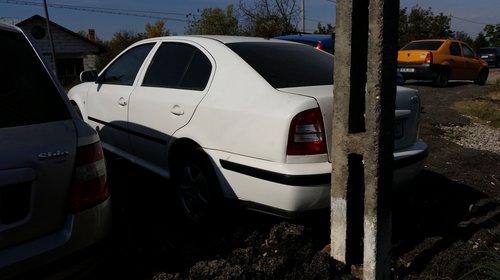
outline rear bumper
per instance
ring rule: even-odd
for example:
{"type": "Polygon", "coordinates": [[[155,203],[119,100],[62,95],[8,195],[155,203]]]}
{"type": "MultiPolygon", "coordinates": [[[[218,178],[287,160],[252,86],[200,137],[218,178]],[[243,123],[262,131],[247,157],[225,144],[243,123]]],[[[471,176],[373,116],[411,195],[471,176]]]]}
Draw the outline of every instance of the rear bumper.
{"type": "MultiPolygon", "coordinates": [[[[267,162],[259,162],[255,159],[247,159],[240,156],[222,156],[219,151],[211,154],[220,170],[219,178],[222,184],[225,196],[229,198],[235,198],[252,209],[282,216],[291,217],[301,216],[306,213],[330,208],[331,170],[331,162],[302,164],[274,164],[267,162]]],[[[420,141],[412,146],[394,153],[394,188],[399,188],[411,182],[422,171],[429,147],[424,142],[420,141]]]]}
{"type": "MultiPolygon", "coordinates": [[[[80,253],[78,258],[71,258],[79,253],[84,252],[87,257],[94,253],[98,255],[101,248],[97,244],[102,244],[107,237],[111,230],[111,199],[109,198],[96,206],[73,215],[69,215],[63,228],[60,230],[44,237],[27,242],[17,246],[7,248],[0,251],[0,279],[23,279],[31,275],[37,275],[36,279],[40,277],[39,272],[42,271],[48,274],[64,274],[64,272],[58,271],[48,271],[47,267],[54,267],[50,265],[57,262],[65,262],[64,266],[59,266],[58,270],[67,270],[67,273],[71,273],[70,266],[74,269],[84,264],[80,253]],[[74,259],[74,263],[67,262],[74,259]]],[[[81,267],[82,270],[86,268],[81,267]]]]}
{"type": "Polygon", "coordinates": [[[410,79],[433,80],[436,78],[441,71],[441,65],[431,64],[421,64],[417,65],[413,64],[397,64],[397,71],[402,74],[405,80],[410,79]]]}

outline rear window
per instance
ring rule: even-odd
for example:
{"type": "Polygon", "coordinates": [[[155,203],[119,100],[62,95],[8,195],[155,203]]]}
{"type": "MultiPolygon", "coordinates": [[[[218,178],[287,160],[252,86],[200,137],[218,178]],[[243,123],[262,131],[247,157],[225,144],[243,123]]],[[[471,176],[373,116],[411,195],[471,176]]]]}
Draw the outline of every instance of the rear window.
{"type": "Polygon", "coordinates": [[[34,124],[50,122],[70,119],[70,115],[64,102],[57,88],[41,63],[38,57],[23,35],[7,31],[0,30],[0,60],[3,64],[0,68],[0,80],[2,85],[0,89],[0,128],[34,124]]]}
{"type": "Polygon", "coordinates": [[[430,50],[434,51],[439,49],[443,43],[443,41],[414,41],[416,42],[412,42],[403,47],[402,50],[430,50]]]}
{"type": "Polygon", "coordinates": [[[325,52],[316,50],[307,45],[297,44],[262,42],[245,42],[243,43],[231,43],[227,45],[241,57],[262,76],[265,80],[275,88],[294,87],[322,85],[333,84],[333,56],[325,52]]]}

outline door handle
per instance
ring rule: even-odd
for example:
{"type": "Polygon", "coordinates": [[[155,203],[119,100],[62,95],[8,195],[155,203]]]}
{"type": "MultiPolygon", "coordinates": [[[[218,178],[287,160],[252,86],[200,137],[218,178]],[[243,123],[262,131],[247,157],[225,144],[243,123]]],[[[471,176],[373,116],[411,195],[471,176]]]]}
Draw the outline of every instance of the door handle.
{"type": "Polygon", "coordinates": [[[118,101],[118,104],[122,106],[126,106],[127,105],[127,101],[124,99],[126,98],[120,97],[118,101]]]}
{"type": "Polygon", "coordinates": [[[175,105],[170,109],[172,110],[170,110],[172,114],[179,116],[179,115],[183,115],[184,113],[184,112],[179,105],[175,105]]]}

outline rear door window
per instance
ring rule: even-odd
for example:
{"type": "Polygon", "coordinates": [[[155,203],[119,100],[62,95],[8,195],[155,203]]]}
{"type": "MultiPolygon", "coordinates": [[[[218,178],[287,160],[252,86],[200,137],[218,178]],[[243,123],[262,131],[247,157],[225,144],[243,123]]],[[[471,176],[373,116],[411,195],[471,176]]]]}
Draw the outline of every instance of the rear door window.
{"type": "Polygon", "coordinates": [[[212,67],[211,63],[204,53],[192,45],[181,43],[163,43],[157,51],[148,69],[142,84],[143,86],[158,87],[186,89],[202,91],[206,86],[211,73],[212,67]]]}
{"type": "Polygon", "coordinates": [[[456,42],[452,42],[450,46],[450,55],[457,56],[462,56],[461,51],[460,44],[456,42]]]}
{"type": "Polygon", "coordinates": [[[246,42],[242,43],[231,43],[226,45],[240,56],[270,84],[276,88],[324,85],[333,84],[333,56],[323,51],[313,49],[309,46],[302,44],[274,43],[269,42],[246,42]]]}
{"type": "Polygon", "coordinates": [[[0,128],[35,124],[66,120],[71,118],[66,105],[52,79],[35,52],[23,35],[7,31],[0,30],[0,60],[2,64],[0,68],[0,77],[2,86],[0,89],[0,128]]]}

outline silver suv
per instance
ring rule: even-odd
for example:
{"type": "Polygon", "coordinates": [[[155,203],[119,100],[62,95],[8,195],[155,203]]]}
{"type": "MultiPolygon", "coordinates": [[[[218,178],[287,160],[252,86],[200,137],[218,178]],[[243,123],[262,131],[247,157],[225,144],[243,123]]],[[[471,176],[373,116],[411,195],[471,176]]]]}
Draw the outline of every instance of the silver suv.
{"type": "Polygon", "coordinates": [[[52,73],[48,69],[36,50],[21,30],[13,26],[0,24],[0,80],[1,84],[0,93],[0,280],[14,277],[31,278],[39,278],[38,270],[64,259],[65,267],[69,256],[105,239],[110,231],[111,221],[111,211],[110,196],[107,184],[106,166],[100,141],[96,132],[82,121],[73,110],[66,95],[52,73]]]}

